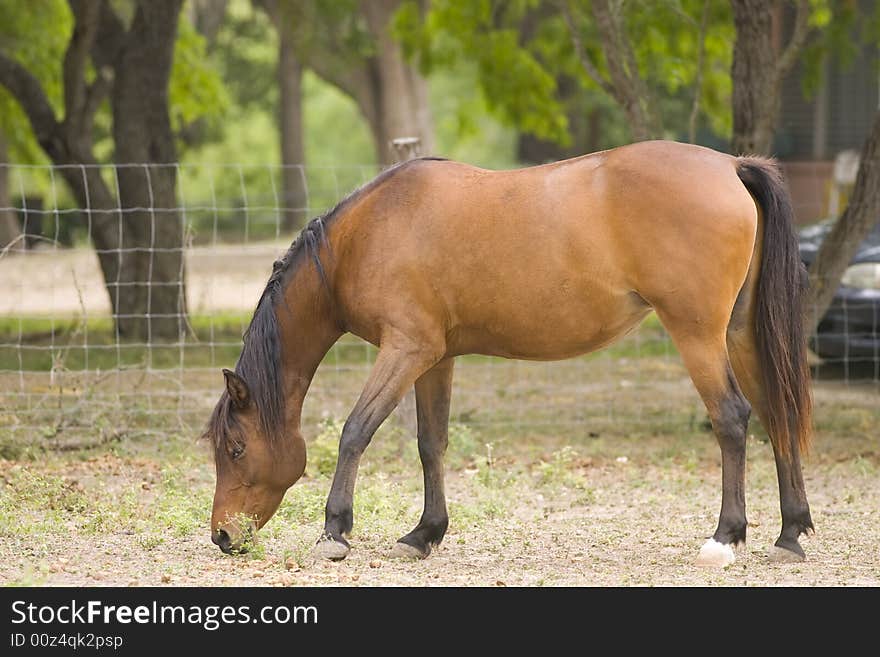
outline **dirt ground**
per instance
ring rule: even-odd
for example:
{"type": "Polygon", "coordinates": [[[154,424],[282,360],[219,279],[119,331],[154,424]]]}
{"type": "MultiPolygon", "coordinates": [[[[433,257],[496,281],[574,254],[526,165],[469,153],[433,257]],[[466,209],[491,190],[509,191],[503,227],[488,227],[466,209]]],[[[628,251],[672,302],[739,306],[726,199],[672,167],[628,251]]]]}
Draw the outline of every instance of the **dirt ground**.
{"type": "Polygon", "coordinates": [[[764,555],[779,531],[779,513],[771,449],[752,437],[748,470],[749,539],[734,565],[724,570],[698,568],[692,563],[701,543],[713,532],[720,500],[720,465],[714,439],[706,433],[583,440],[558,448],[558,437],[536,437],[528,443],[498,443],[488,450],[479,434],[466,427],[454,427],[449,459],[448,489],[451,523],[445,542],[425,561],[409,562],[389,559],[390,546],[418,520],[421,486],[414,440],[404,440],[395,429],[376,439],[362,468],[356,500],[352,554],[341,564],[315,560],[309,551],[321,528],[323,506],[333,462],[332,423],[313,444],[308,476],[290,490],[279,512],[262,531],[251,555],[225,556],[210,542],[208,524],[214,472],[205,446],[180,438],[118,446],[110,450],[24,462],[0,462],[0,583],[18,585],[262,585],[273,586],[332,585],[550,586],[565,585],[880,585],[880,460],[874,423],[857,436],[821,440],[805,471],[817,534],[802,540],[809,559],[803,564],[770,564],[764,555]]]}

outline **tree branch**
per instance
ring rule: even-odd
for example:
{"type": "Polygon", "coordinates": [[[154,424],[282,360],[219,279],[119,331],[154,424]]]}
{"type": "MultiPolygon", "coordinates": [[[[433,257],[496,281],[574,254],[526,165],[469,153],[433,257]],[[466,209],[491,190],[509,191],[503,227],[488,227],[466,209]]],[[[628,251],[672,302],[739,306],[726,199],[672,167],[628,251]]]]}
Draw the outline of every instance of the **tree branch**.
{"type": "Polygon", "coordinates": [[[791,38],[777,61],[775,69],[776,80],[780,80],[789,72],[796,62],[803,48],[813,31],[809,25],[810,7],[809,0],[797,0],[795,23],[791,38]]]}
{"type": "Polygon", "coordinates": [[[875,113],[872,129],[865,141],[860,154],[860,164],[855,183],[846,209],[822,242],[809,271],[810,281],[808,311],[805,318],[805,325],[808,332],[813,331],[831,304],[841,279],[860,245],[878,222],[880,214],[880,111],[875,113]]]}
{"type": "Polygon", "coordinates": [[[83,121],[84,125],[91,129],[94,117],[101,103],[108,94],[111,88],[113,79],[113,72],[108,66],[98,70],[96,80],[88,87],[86,95],[86,101],[83,111],[83,121]]]}
{"type": "Polygon", "coordinates": [[[39,81],[19,63],[0,51],[0,82],[18,102],[27,116],[38,142],[50,155],[55,149],[54,139],[60,124],[39,81]]]}
{"type": "Polygon", "coordinates": [[[622,107],[628,119],[632,136],[637,140],[657,138],[661,136],[662,132],[660,117],[652,100],[650,91],[639,71],[631,43],[628,37],[622,14],[622,3],[609,0],[592,0],[591,4],[593,17],[597,26],[612,84],[616,92],[614,97],[622,107]]]}
{"type": "Polygon", "coordinates": [[[127,36],[127,31],[123,23],[106,0],[100,0],[101,9],[98,30],[92,46],[92,56],[95,67],[100,70],[109,68],[113,69],[119,60],[119,56],[125,45],[127,36]]]}
{"type": "Polygon", "coordinates": [[[613,98],[619,100],[617,90],[603,77],[587,54],[580,36],[580,33],[573,16],[570,5],[570,0],[564,0],[560,4],[568,29],[573,47],[582,67],[592,81],[613,98]]]}
{"type": "Polygon", "coordinates": [[[83,123],[84,117],[83,112],[86,105],[88,88],[85,77],[90,52],[98,29],[101,4],[87,0],[69,0],[69,5],[74,18],[74,26],[63,62],[63,79],[65,114],[64,122],[74,130],[81,131],[85,128],[83,123]]]}
{"type": "Polygon", "coordinates": [[[694,84],[694,93],[691,111],[689,119],[689,143],[695,143],[696,137],[697,121],[699,112],[704,70],[705,50],[705,44],[708,26],[710,4],[710,0],[704,0],[703,11],[699,25],[697,65],[694,84]]]}

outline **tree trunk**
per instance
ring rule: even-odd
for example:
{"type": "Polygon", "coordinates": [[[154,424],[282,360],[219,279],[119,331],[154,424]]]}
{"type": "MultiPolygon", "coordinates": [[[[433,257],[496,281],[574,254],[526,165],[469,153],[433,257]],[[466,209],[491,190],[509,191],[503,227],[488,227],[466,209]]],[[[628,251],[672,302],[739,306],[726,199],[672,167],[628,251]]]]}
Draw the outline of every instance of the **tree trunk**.
{"type": "Polygon", "coordinates": [[[178,19],[183,0],[140,1],[128,34],[127,43],[118,60],[112,98],[113,128],[122,210],[122,249],[120,253],[119,294],[117,325],[119,334],[127,339],[152,341],[158,339],[177,339],[184,332],[186,308],[184,258],[184,227],[177,208],[176,187],[176,152],[168,109],[168,84],[171,71],[178,19]]]}
{"type": "Polygon", "coordinates": [[[734,154],[770,154],[774,129],[780,106],[780,95],[773,85],[776,54],[772,42],[773,23],[772,18],[773,5],[763,0],[732,0],[732,4],[736,34],[734,45],[732,72],[733,135],[732,146],[734,154]]]}
{"type": "Polygon", "coordinates": [[[396,156],[390,145],[391,140],[402,137],[417,137],[420,141],[422,153],[428,155],[434,152],[433,120],[430,111],[427,82],[411,64],[407,62],[400,46],[393,38],[389,24],[401,0],[365,0],[361,6],[369,30],[375,42],[376,55],[366,61],[368,84],[363,86],[365,93],[357,100],[371,127],[378,158],[384,166],[396,162],[396,156]]]}
{"type": "Polygon", "coordinates": [[[37,78],[0,50],[0,82],[12,93],[26,113],[38,143],[56,166],[83,210],[104,277],[119,337],[134,339],[178,338],[185,323],[185,298],[183,260],[183,227],[176,210],[175,166],[119,167],[121,214],[116,197],[101,175],[93,153],[92,130],[95,112],[111,87],[116,162],[131,163],[155,162],[173,163],[176,159],[167,106],[167,89],[181,0],[141,1],[128,31],[107,0],[69,0],[75,23],[63,64],[65,118],[59,122],[37,78]],[[95,70],[93,82],[85,82],[89,55],[95,70]],[[105,73],[108,67],[116,71],[113,79],[105,73]]]}
{"type": "Polygon", "coordinates": [[[812,333],[827,310],[844,274],[859,246],[877,223],[880,216],[880,110],[875,115],[871,132],[864,143],[860,157],[860,165],[855,184],[846,209],[822,243],[810,270],[810,287],[808,299],[806,322],[808,333],[812,333]]]}
{"type": "Polygon", "coordinates": [[[797,60],[810,34],[808,19],[810,10],[808,0],[798,0],[795,21],[791,36],[784,50],[774,44],[775,21],[781,20],[777,3],[764,0],[731,0],[736,34],[733,53],[732,76],[733,133],[731,146],[734,154],[770,155],[781,103],[781,82],[797,60]]]}
{"type": "MultiPolygon", "coordinates": [[[[3,209],[12,207],[9,191],[9,168],[0,165],[0,250],[13,242],[21,236],[21,227],[14,211],[3,209]]],[[[8,163],[7,143],[4,136],[0,133],[0,164],[8,163]]],[[[21,248],[25,248],[22,243],[21,248]]]]}
{"type": "Polygon", "coordinates": [[[196,29],[206,40],[209,51],[213,49],[219,32],[225,20],[229,0],[192,0],[188,5],[189,19],[196,29]]]}
{"type": "Polygon", "coordinates": [[[295,51],[294,37],[291,27],[282,19],[276,22],[279,38],[279,49],[277,74],[280,92],[279,117],[281,143],[282,187],[283,226],[286,231],[290,232],[300,228],[304,225],[308,209],[308,199],[305,175],[302,167],[305,161],[303,132],[302,85],[303,66],[295,51]]]}

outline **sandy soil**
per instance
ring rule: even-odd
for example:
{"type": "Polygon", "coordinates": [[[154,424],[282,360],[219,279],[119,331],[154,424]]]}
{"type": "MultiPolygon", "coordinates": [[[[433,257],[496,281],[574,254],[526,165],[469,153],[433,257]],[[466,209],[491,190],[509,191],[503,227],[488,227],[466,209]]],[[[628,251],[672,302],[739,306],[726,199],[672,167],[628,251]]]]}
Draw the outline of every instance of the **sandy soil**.
{"type": "MultiPolygon", "coordinates": [[[[84,314],[88,316],[109,315],[110,305],[95,253],[90,249],[40,249],[22,254],[10,254],[0,259],[0,277],[7,292],[0,296],[0,315],[65,317],[84,314]]],[[[186,253],[188,307],[196,314],[227,310],[250,310],[259,296],[271,271],[272,261],[285,251],[290,243],[260,242],[242,245],[221,245],[189,248],[186,253]]]]}
{"type": "Polygon", "coordinates": [[[256,554],[234,557],[222,555],[209,541],[207,519],[213,473],[202,448],[192,448],[174,456],[173,465],[156,459],[106,454],[83,461],[46,464],[2,462],[0,473],[20,515],[17,532],[1,514],[0,583],[60,585],[483,585],[880,585],[880,489],[877,485],[880,456],[870,438],[849,442],[846,456],[836,445],[823,444],[805,470],[818,534],[802,540],[809,559],[803,564],[771,565],[764,554],[779,530],[775,477],[768,445],[751,440],[748,491],[750,534],[734,565],[724,570],[698,568],[692,563],[701,543],[714,529],[720,493],[720,467],[711,435],[681,440],[669,436],[576,445],[562,452],[507,454],[503,446],[490,467],[483,456],[448,474],[451,526],[444,544],[425,561],[405,562],[389,559],[390,546],[418,517],[420,498],[418,470],[411,448],[393,462],[385,458],[365,463],[356,504],[352,554],[341,564],[315,560],[308,552],[321,527],[321,507],[330,482],[326,476],[307,477],[290,491],[278,515],[263,529],[256,554]],[[28,501],[28,485],[21,470],[61,479],[75,501],[28,501]],[[169,488],[169,472],[179,479],[169,488]]]}

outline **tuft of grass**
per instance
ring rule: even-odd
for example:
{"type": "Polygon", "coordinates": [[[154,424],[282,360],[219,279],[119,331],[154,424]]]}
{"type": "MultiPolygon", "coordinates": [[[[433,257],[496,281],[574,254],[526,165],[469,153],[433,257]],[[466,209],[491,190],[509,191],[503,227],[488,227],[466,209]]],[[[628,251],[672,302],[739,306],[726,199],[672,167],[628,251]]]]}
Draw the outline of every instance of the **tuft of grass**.
{"type": "Polygon", "coordinates": [[[201,487],[192,487],[185,474],[182,466],[174,466],[164,469],[157,497],[152,505],[150,517],[143,520],[143,525],[151,532],[157,533],[164,538],[181,538],[199,532],[206,532],[210,522],[210,511],[212,502],[209,489],[201,487]]]}
{"type": "Polygon", "coordinates": [[[89,506],[87,499],[77,485],[57,476],[38,473],[26,468],[19,467],[10,471],[6,478],[5,494],[3,497],[4,503],[22,510],[49,510],[80,514],[87,510],[89,506]]]}
{"type": "Polygon", "coordinates": [[[323,513],[330,482],[329,478],[322,476],[303,479],[292,487],[287,493],[275,516],[286,522],[297,526],[317,522],[323,518],[323,513]]]}
{"type": "Polygon", "coordinates": [[[459,470],[468,467],[472,467],[485,443],[480,438],[478,431],[472,426],[460,422],[453,421],[449,422],[447,456],[446,460],[449,468],[459,470]]]}
{"type": "Polygon", "coordinates": [[[581,488],[584,484],[583,478],[575,469],[577,454],[571,446],[567,445],[553,453],[548,461],[542,461],[537,467],[540,483],[545,486],[559,486],[581,488]]]}
{"type": "Polygon", "coordinates": [[[325,418],[321,423],[317,434],[314,439],[307,447],[307,472],[309,476],[325,476],[332,475],[335,470],[337,460],[339,439],[344,425],[342,420],[330,418],[325,418]]]}

